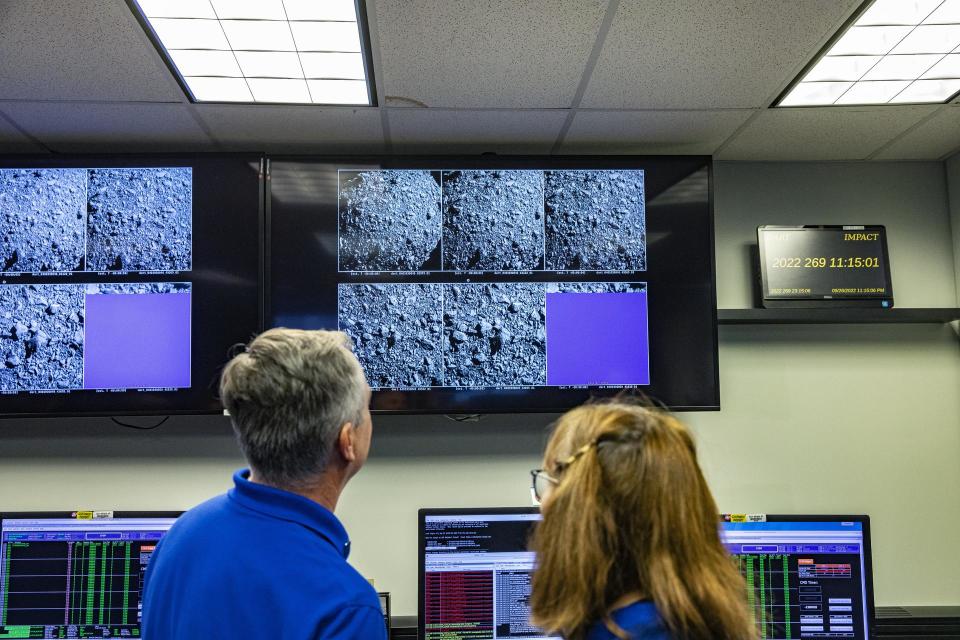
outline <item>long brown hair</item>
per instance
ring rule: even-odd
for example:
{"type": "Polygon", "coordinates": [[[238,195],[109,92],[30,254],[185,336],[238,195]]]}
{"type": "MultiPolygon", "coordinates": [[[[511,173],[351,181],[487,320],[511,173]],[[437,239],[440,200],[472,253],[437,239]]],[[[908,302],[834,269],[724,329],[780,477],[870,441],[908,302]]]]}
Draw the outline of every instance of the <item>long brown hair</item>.
{"type": "Polygon", "coordinates": [[[719,539],[719,512],[698,464],[693,440],[687,429],[669,413],[619,402],[582,405],[559,418],[545,452],[544,469],[559,481],[542,505],[543,517],[531,543],[538,555],[531,602],[534,624],[573,640],[583,639],[592,624],[602,620],[617,637],[629,638],[609,617],[613,604],[622,597],[634,593],[651,600],[672,636],[686,640],[716,639],[743,640],[756,637],[756,628],[747,608],[745,584],[719,539]]]}

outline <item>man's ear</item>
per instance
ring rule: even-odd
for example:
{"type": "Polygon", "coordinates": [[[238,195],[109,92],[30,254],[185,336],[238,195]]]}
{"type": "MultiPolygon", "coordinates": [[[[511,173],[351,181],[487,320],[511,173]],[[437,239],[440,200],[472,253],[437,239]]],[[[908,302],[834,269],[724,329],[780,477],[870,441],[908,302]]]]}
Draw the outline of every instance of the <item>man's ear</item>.
{"type": "Polygon", "coordinates": [[[338,439],[338,446],[341,457],[348,462],[352,462],[356,460],[357,456],[357,452],[355,444],[356,440],[356,428],[352,422],[347,422],[342,425],[338,439]]]}

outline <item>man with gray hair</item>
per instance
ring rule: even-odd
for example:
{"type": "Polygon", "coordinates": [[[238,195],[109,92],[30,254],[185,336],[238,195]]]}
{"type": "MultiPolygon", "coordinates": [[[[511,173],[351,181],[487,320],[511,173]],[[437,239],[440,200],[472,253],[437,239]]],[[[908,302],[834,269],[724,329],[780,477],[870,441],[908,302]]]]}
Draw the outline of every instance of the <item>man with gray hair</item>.
{"type": "Polygon", "coordinates": [[[370,447],[372,424],[369,409],[370,391],[347,335],[338,332],[273,329],[259,336],[224,368],[219,389],[250,470],[235,473],[233,488],[182,515],[158,545],[148,567],[143,604],[143,637],[147,640],[186,640],[192,638],[386,639],[386,631],[376,591],[346,561],[350,547],[346,531],[333,513],[343,488],[364,464],[370,447]]]}

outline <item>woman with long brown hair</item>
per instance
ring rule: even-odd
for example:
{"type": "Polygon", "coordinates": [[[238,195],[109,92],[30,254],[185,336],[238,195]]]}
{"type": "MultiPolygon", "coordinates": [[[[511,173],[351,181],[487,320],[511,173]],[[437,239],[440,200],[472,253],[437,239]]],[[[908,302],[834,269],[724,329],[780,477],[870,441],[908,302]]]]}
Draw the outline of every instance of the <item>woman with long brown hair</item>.
{"type": "Polygon", "coordinates": [[[745,585],[719,538],[719,512],[698,464],[694,442],[688,430],[669,413],[621,402],[584,405],[565,414],[557,423],[545,451],[544,469],[534,471],[534,489],[542,503],[543,518],[531,542],[538,555],[531,602],[534,623],[551,633],[558,633],[570,640],[630,639],[743,640],[758,637],[747,607],[745,585]]]}

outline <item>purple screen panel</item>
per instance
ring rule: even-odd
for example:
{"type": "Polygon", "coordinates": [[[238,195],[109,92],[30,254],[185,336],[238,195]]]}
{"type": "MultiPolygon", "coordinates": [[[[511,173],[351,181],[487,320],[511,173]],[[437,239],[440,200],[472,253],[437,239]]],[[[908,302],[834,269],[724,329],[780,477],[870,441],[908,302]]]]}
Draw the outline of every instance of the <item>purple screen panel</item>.
{"type": "Polygon", "coordinates": [[[643,291],[627,293],[546,293],[547,368],[547,385],[646,385],[650,384],[647,324],[647,293],[643,291]]]}
{"type": "Polygon", "coordinates": [[[190,343],[191,295],[187,293],[166,293],[162,294],[106,294],[86,295],[84,379],[84,387],[88,389],[147,388],[190,388],[190,343]]]}

